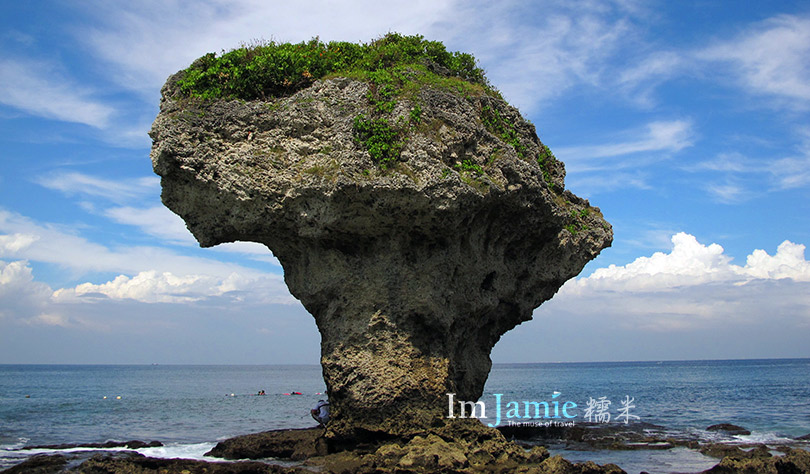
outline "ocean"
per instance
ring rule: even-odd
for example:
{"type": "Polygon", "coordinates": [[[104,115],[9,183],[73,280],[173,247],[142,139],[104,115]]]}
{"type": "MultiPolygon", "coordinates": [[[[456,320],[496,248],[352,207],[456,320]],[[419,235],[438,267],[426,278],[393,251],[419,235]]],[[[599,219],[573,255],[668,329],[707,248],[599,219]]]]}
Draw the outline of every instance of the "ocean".
{"type": "MultiPolygon", "coordinates": [[[[87,365],[0,365],[0,469],[9,467],[31,455],[64,451],[48,449],[20,450],[27,446],[137,440],[163,442],[163,447],[138,449],[143,455],[199,459],[220,440],[238,435],[276,429],[314,426],[308,412],[325,390],[319,365],[194,366],[166,365],[137,366],[87,365]],[[255,395],[263,389],[267,396],[255,395]]],[[[567,418],[558,413],[560,421],[578,423],[590,420],[609,423],[642,422],[663,426],[674,434],[721,442],[763,442],[773,445],[793,443],[793,438],[810,433],[810,359],[510,364],[494,364],[481,401],[487,405],[485,423],[495,423],[499,399],[501,407],[501,424],[521,420],[507,418],[507,402],[544,401],[552,407],[568,403],[567,418]],[[704,430],[716,423],[733,423],[751,430],[751,436],[730,436],[704,430]]],[[[651,473],[699,472],[719,462],[687,448],[631,451],[574,450],[558,445],[550,450],[572,461],[614,462],[631,474],[645,470],[651,473]]]]}

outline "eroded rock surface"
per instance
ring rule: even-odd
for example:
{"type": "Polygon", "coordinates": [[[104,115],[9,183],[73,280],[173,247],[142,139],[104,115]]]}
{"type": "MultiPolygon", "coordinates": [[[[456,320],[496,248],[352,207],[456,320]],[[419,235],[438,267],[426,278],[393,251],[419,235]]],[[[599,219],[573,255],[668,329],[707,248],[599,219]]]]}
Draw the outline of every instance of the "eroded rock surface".
{"type": "Polygon", "coordinates": [[[543,147],[534,128],[512,107],[497,98],[426,86],[398,102],[391,115],[409,124],[398,163],[383,170],[357,139],[354,120],[359,114],[373,115],[366,82],[344,78],[323,79],[288,97],[263,101],[194,100],[183,97],[177,90],[178,73],[164,85],[160,113],[151,129],[153,170],[161,177],[163,203],[182,218],[204,248],[233,240],[264,243],[281,262],[290,291],[314,317],[322,337],[321,360],[332,409],[328,435],[334,439],[412,435],[442,422],[447,413],[447,393],[456,393],[455,400],[478,400],[491,367],[490,351],[502,334],[530,318],[534,310],[612,241],[612,230],[598,209],[564,189],[564,167],[543,147]],[[481,120],[485,111],[514,133],[508,141],[481,120]],[[421,114],[412,121],[417,105],[421,114]]]}

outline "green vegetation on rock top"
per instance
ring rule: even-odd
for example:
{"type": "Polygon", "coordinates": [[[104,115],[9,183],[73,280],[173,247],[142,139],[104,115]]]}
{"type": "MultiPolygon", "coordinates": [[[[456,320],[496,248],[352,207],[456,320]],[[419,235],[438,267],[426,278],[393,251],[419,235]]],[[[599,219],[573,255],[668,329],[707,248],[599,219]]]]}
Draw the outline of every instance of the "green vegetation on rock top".
{"type": "Polygon", "coordinates": [[[218,56],[214,53],[209,53],[193,62],[178,83],[181,92],[188,96],[209,99],[219,98],[248,100],[287,96],[312,84],[315,80],[332,75],[343,75],[374,80],[375,73],[411,65],[425,67],[438,76],[456,78],[481,86],[486,90],[494,92],[472,55],[458,52],[448,52],[442,42],[425,40],[421,35],[407,36],[391,33],[369,43],[330,42],[325,44],[317,38],[297,44],[268,42],[233,50],[218,56]]]}

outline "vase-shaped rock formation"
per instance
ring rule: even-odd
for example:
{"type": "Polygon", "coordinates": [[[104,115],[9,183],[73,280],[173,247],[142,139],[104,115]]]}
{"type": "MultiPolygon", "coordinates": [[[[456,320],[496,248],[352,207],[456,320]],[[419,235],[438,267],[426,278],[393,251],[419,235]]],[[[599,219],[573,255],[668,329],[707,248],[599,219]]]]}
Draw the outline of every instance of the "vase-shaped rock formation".
{"type": "Polygon", "coordinates": [[[332,408],[331,435],[340,438],[373,434],[408,435],[442,423],[447,414],[447,393],[455,393],[455,400],[478,400],[491,367],[490,351],[502,334],[532,317],[532,311],[551,296],[612,241],[612,229],[598,210],[563,188],[564,167],[538,139],[535,129],[512,107],[494,95],[425,83],[401,96],[383,114],[373,100],[378,91],[374,83],[340,76],[318,81],[288,96],[264,100],[203,100],[184,97],[177,84],[185,72],[179,72],[164,85],[160,112],[152,128],[154,171],[161,176],[163,203],[184,219],[189,229],[204,248],[233,240],[264,243],[280,261],[289,290],[314,317],[321,335],[321,362],[332,408]],[[363,120],[376,117],[395,132],[396,153],[381,161],[363,120]]]}

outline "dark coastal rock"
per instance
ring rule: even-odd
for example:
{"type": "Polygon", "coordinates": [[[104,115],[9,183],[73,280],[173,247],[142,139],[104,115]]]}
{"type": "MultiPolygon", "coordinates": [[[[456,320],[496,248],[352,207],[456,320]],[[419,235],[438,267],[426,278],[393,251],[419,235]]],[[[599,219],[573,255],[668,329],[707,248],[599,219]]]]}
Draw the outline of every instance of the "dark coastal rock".
{"type": "Polygon", "coordinates": [[[718,458],[752,459],[755,458],[768,458],[772,456],[768,447],[762,444],[751,447],[747,445],[744,450],[742,446],[714,443],[702,446],[699,450],[702,454],[718,458]]]}
{"type": "Polygon", "coordinates": [[[795,438],[797,440],[806,441],[810,441],[810,434],[808,434],[795,438]]]}
{"type": "Polygon", "coordinates": [[[684,438],[675,438],[663,427],[649,423],[640,422],[629,424],[580,423],[570,426],[537,426],[517,425],[497,427],[507,439],[529,446],[538,444],[563,443],[570,448],[620,450],[659,450],[670,449],[676,446],[697,449],[700,445],[698,439],[684,438]]]}
{"type": "Polygon", "coordinates": [[[723,458],[721,462],[715,466],[703,472],[702,474],[801,474],[810,473],[810,452],[800,449],[789,449],[785,455],[765,457],[760,456],[748,457],[742,457],[730,456],[723,458]]]}
{"type": "Polygon", "coordinates": [[[27,459],[23,462],[2,471],[3,474],[54,474],[62,472],[68,462],[68,458],[61,455],[35,455],[27,459]]]}
{"type": "Polygon", "coordinates": [[[322,452],[301,457],[302,453],[311,450],[313,445],[320,447],[318,438],[324,431],[320,429],[295,430],[287,436],[283,430],[242,436],[221,443],[208,454],[216,457],[265,459],[270,457],[304,459],[303,466],[324,472],[369,473],[432,473],[436,472],[481,473],[539,472],[546,473],[618,473],[623,471],[612,465],[599,466],[593,463],[575,464],[559,459],[548,461],[549,453],[545,447],[535,446],[526,449],[508,441],[496,430],[485,427],[475,419],[459,423],[449,424],[428,434],[375,443],[367,443],[354,449],[326,454],[322,452]]]}
{"type": "Polygon", "coordinates": [[[706,428],[707,431],[721,431],[731,435],[749,435],[752,433],[750,431],[742,427],[736,425],[725,423],[712,425],[706,428]]]}
{"type": "Polygon", "coordinates": [[[153,168],[161,178],[163,204],[183,218],[190,231],[204,248],[236,240],[264,243],[280,261],[289,290],[314,317],[321,335],[321,361],[333,414],[327,434],[334,446],[431,432],[447,415],[447,393],[455,393],[457,400],[474,401],[480,397],[491,366],[490,350],[505,332],[530,319],[534,309],[549,298],[612,241],[612,229],[598,209],[564,189],[564,167],[539,140],[535,129],[516,109],[494,95],[424,84],[398,99],[389,113],[391,123],[407,124],[417,109],[420,118],[405,127],[398,159],[382,167],[358,140],[355,118],[375,116],[370,83],[341,76],[319,81],[289,96],[259,100],[198,100],[185,97],[178,86],[182,71],[164,85],[159,114],[151,128],[153,168]]]}
{"type": "Polygon", "coordinates": [[[278,430],[240,436],[220,442],[205,455],[227,459],[247,459],[284,458],[296,460],[327,454],[326,446],[323,438],[324,430],[320,428],[304,429],[278,430]]]}
{"type": "Polygon", "coordinates": [[[167,459],[146,457],[136,454],[132,454],[124,456],[104,455],[96,455],[84,462],[74,471],[83,474],[283,474],[311,474],[311,471],[295,467],[287,467],[256,462],[211,463],[203,461],[176,459],[167,459]]]}
{"type": "Polygon", "coordinates": [[[158,441],[145,442],[136,440],[131,441],[121,442],[110,441],[103,443],[85,443],[69,444],[47,445],[26,446],[21,449],[23,450],[46,449],[63,450],[67,449],[86,448],[96,449],[99,448],[120,448],[137,449],[151,447],[160,447],[164,445],[158,441]]]}
{"type": "Polygon", "coordinates": [[[558,455],[548,458],[538,466],[533,468],[519,469],[513,472],[532,474],[626,474],[626,472],[614,464],[606,464],[601,466],[591,461],[583,463],[571,463],[558,455]]]}

